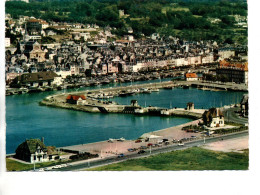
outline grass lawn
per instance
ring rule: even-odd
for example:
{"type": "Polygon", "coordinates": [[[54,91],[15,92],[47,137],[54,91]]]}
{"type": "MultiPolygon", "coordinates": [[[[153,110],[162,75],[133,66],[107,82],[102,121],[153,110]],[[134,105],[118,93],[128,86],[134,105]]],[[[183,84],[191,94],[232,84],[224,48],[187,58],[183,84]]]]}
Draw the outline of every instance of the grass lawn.
{"type": "Polygon", "coordinates": [[[196,147],[183,150],[175,151],[171,152],[138,159],[127,160],[123,162],[90,169],[87,169],[87,171],[147,171],[151,170],[155,171],[171,170],[248,170],[249,163],[249,159],[248,150],[244,151],[244,153],[237,153],[231,152],[229,153],[213,151],[196,147]]]}
{"type": "MultiPolygon", "coordinates": [[[[32,170],[34,166],[33,164],[25,164],[9,158],[6,158],[6,165],[7,171],[21,171],[32,170]]],[[[58,164],[57,162],[53,161],[52,162],[36,163],[35,166],[36,170],[38,168],[50,166],[58,164]]]]}

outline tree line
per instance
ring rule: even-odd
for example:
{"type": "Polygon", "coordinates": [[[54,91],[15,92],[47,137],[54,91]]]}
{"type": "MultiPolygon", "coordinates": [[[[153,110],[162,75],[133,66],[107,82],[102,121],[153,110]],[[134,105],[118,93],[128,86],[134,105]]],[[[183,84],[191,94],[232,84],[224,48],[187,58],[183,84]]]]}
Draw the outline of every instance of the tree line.
{"type": "MultiPolygon", "coordinates": [[[[70,22],[88,24],[96,24],[102,27],[109,26],[115,28],[114,33],[120,36],[127,34],[127,28],[132,27],[134,34],[138,39],[142,34],[147,35],[157,32],[166,36],[172,35],[195,40],[206,39],[215,39],[223,41],[229,37],[234,41],[236,38],[233,30],[235,21],[231,15],[236,15],[247,16],[247,3],[240,0],[227,1],[211,0],[195,0],[191,1],[167,0],[76,0],[72,1],[64,0],[56,0],[52,1],[40,0],[29,3],[10,1],[6,2],[6,13],[10,13],[13,18],[17,18],[21,15],[33,16],[37,18],[41,18],[47,21],[64,22],[70,22]],[[220,24],[213,24],[207,18],[220,18],[220,24]],[[125,16],[120,18],[119,15],[119,10],[124,10],[125,16]]],[[[247,37],[247,30],[243,30],[239,34],[240,37],[247,37]]],[[[239,41],[245,41],[243,38],[239,41]]]]}

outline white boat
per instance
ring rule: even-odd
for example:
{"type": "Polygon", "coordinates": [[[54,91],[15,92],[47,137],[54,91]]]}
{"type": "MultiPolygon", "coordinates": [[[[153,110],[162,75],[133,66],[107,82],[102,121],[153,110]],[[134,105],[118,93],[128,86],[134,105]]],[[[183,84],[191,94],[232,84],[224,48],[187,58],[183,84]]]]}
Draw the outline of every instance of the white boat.
{"type": "Polygon", "coordinates": [[[117,140],[118,141],[125,141],[125,138],[122,137],[117,140]]]}
{"type": "Polygon", "coordinates": [[[115,141],[115,139],[109,138],[108,142],[114,143],[112,142],[115,141]]]}
{"type": "Polygon", "coordinates": [[[133,111],[137,114],[140,114],[144,113],[144,109],[135,109],[135,111],[133,111]]]}
{"type": "Polygon", "coordinates": [[[161,115],[168,115],[166,116],[170,115],[170,114],[169,110],[161,110],[161,115]]]}
{"type": "Polygon", "coordinates": [[[157,88],[153,89],[150,90],[153,92],[159,92],[159,89],[157,88]]]}

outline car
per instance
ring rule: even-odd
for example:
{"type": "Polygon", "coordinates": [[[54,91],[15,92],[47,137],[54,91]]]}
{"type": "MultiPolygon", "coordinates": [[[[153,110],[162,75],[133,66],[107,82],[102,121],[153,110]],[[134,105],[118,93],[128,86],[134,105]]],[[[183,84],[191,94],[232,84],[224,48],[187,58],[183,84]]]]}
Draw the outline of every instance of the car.
{"type": "Polygon", "coordinates": [[[175,139],[173,139],[173,143],[177,143],[178,141],[175,139]]]}
{"type": "Polygon", "coordinates": [[[118,158],[124,157],[124,154],[122,153],[118,155],[118,158]]]}
{"type": "Polygon", "coordinates": [[[141,146],[140,149],[147,149],[147,146],[141,146]]]}
{"type": "Polygon", "coordinates": [[[62,165],[56,165],[52,168],[55,169],[63,168],[60,166],[62,165]]]}
{"type": "Polygon", "coordinates": [[[135,150],[133,148],[129,148],[128,150],[129,152],[133,152],[135,150]]]}
{"type": "Polygon", "coordinates": [[[59,166],[63,167],[67,167],[67,164],[62,164],[59,166]]]}
{"type": "Polygon", "coordinates": [[[145,153],[147,151],[141,150],[137,153],[140,154],[145,153]]]}
{"type": "Polygon", "coordinates": [[[163,142],[163,140],[161,140],[157,141],[158,144],[162,144],[163,142]]]}
{"type": "Polygon", "coordinates": [[[148,143],[147,145],[148,147],[154,145],[152,143],[148,143]]]}
{"type": "Polygon", "coordinates": [[[184,143],[179,143],[178,146],[184,146],[184,143]]]}
{"type": "Polygon", "coordinates": [[[164,139],[161,141],[165,142],[169,140],[168,139],[164,139]]]}
{"type": "Polygon", "coordinates": [[[143,141],[139,139],[135,141],[135,143],[139,143],[143,141]]]}
{"type": "Polygon", "coordinates": [[[53,167],[47,167],[43,170],[48,171],[53,169],[53,167]]]}

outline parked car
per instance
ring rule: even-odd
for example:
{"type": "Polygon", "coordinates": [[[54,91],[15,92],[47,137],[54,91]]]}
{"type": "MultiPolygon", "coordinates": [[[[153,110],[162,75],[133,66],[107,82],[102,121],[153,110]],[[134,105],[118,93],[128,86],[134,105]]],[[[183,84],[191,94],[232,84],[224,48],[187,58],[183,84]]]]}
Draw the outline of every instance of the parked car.
{"type": "Polygon", "coordinates": [[[145,153],[145,151],[143,150],[141,150],[137,153],[140,154],[145,153]]]}
{"type": "Polygon", "coordinates": [[[179,143],[178,146],[184,146],[184,143],[179,143]]]}
{"type": "Polygon", "coordinates": [[[164,139],[161,141],[165,142],[169,140],[168,139],[164,139]]]}
{"type": "Polygon", "coordinates": [[[43,170],[48,171],[53,169],[53,167],[47,167],[43,170]]]}
{"type": "Polygon", "coordinates": [[[163,142],[163,140],[161,140],[157,141],[158,144],[162,144],[163,142]]]}
{"type": "Polygon", "coordinates": [[[140,149],[147,149],[147,146],[141,146],[140,149]]]}
{"type": "Polygon", "coordinates": [[[56,165],[52,167],[54,168],[52,169],[58,169],[62,167],[60,165],[56,165]]]}
{"type": "Polygon", "coordinates": [[[135,141],[135,143],[139,143],[143,141],[139,139],[135,141]]]}
{"type": "Polygon", "coordinates": [[[63,167],[67,167],[67,164],[62,164],[59,166],[63,167]]]}
{"type": "Polygon", "coordinates": [[[148,147],[154,145],[152,143],[148,143],[147,145],[148,147]]]}
{"type": "Polygon", "coordinates": [[[128,150],[129,152],[133,152],[135,150],[133,148],[129,148],[128,150]]]}
{"type": "Polygon", "coordinates": [[[118,158],[124,157],[124,154],[122,153],[118,155],[118,158]]]}

